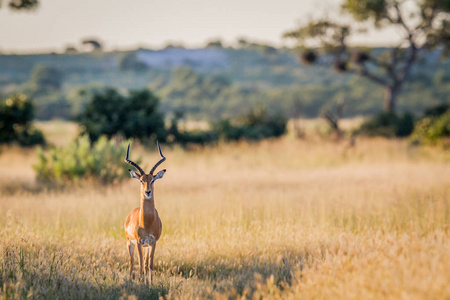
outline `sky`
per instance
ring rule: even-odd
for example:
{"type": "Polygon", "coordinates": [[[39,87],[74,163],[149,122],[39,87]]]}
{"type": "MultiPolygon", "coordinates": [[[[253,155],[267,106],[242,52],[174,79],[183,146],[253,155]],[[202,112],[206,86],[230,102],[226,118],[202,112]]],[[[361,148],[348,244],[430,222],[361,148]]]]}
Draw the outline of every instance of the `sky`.
{"type": "MultiPolygon", "coordinates": [[[[170,43],[180,43],[189,48],[203,47],[210,40],[221,39],[225,45],[233,45],[237,39],[243,37],[250,41],[265,43],[277,46],[290,46],[292,42],[282,38],[283,32],[292,29],[311,18],[336,13],[339,9],[340,0],[185,0],[42,0],[38,10],[31,12],[12,12],[3,6],[0,10],[0,51],[4,53],[22,53],[52,51],[61,52],[69,45],[79,48],[84,38],[95,38],[102,42],[106,50],[145,48],[161,48],[170,43]]],[[[395,39],[396,32],[383,32],[379,33],[369,32],[354,39],[355,44],[388,45],[395,39]]]]}

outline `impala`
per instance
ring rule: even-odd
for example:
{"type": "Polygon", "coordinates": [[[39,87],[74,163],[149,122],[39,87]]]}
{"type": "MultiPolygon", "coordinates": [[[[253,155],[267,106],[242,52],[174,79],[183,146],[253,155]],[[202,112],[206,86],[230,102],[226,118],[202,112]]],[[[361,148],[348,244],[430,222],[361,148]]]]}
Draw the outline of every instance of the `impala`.
{"type": "Polygon", "coordinates": [[[141,192],[140,207],[135,208],[128,216],[125,222],[124,227],[126,236],[127,246],[130,258],[130,279],[132,278],[134,262],[133,254],[135,246],[137,246],[140,270],[140,275],[142,275],[143,267],[143,260],[145,255],[145,278],[148,278],[149,272],[150,284],[152,283],[153,260],[155,251],[156,243],[161,236],[162,228],[162,224],[155,206],[154,193],[154,182],[164,176],[166,170],[159,171],[155,176],[153,174],[157,167],[166,159],[162,153],[159,143],[158,148],[161,158],[154,166],[147,175],[138,165],[129,159],[129,152],[130,144],[128,147],[125,162],[136,168],[137,172],[133,170],[129,169],[131,177],[140,181],[141,185],[141,192]]]}

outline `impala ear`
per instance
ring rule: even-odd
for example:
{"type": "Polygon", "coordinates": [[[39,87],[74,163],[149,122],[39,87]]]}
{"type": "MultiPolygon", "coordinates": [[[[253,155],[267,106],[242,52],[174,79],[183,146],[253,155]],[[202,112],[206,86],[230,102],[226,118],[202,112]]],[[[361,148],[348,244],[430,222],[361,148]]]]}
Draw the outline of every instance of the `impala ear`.
{"type": "Polygon", "coordinates": [[[166,169],[160,171],[154,176],[153,181],[154,181],[163,177],[166,171],[166,169]]]}
{"type": "Polygon", "coordinates": [[[128,170],[132,178],[139,179],[140,179],[140,175],[136,172],[133,170],[130,169],[128,170]]]}

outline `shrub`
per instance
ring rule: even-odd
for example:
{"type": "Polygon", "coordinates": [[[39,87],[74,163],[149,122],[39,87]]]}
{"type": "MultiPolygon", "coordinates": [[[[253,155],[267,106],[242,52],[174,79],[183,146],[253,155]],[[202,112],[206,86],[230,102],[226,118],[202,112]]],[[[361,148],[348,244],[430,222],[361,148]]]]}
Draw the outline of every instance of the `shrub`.
{"type": "Polygon", "coordinates": [[[0,103],[0,143],[13,143],[15,142],[22,146],[31,146],[45,143],[45,139],[41,131],[34,128],[31,123],[34,116],[34,110],[31,101],[24,95],[15,95],[1,102],[0,103]]]}
{"type": "Polygon", "coordinates": [[[230,120],[222,120],[214,125],[214,128],[218,136],[226,140],[238,140],[242,139],[255,140],[259,140],[271,137],[278,137],[283,135],[286,131],[287,119],[279,115],[271,116],[267,113],[267,110],[263,108],[259,108],[254,110],[238,119],[234,123],[230,120]]]}
{"type": "Polygon", "coordinates": [[[450,104],[440,104],[426,109],[424,113],[425,117],[438,117],[450,111],[450,104]]]}
{"type": "Polygon", "coordinates": [[[99,93],[94,94],[91,101],[87,105],[77,119],[80,124],[84,129],[82,134],[87,134],[92,141],[96,141],[100,136],[105,135],[110,138],[116,135],[121,135],[126,138],[135,138],[145,142],[149,140],[154,140],[165,141],[166,137],[166,133],[164,129],[164,119],[162,114],[158,112],[159,100],[154,94],[147,90],[131,91],[129,97],[125,97],[113,89],[109,88],[99,93]]]}
{"type": "Polygon", "coordinates": [[[171,125],[168,131],[170,142],[177,143],[182,145],[193,144],[199,144],[203,145],[216,142],[220,139],[228,141],[235,141],[244,139],[256,141],[272,137],[278,137],[282,135],[286,132],[287,119],[278,115],[270,116],[264,108],[251,110],[249,113],[234,120],[224,119],[212,124],[212,130],[205,130],[207,131],[198,130],[187,132],[180,132],[178,126],[183,114],[178,111],[172,120],[171,125]]]}
{"type": "Polygon", "coordinates": [[[37,174],[37,178],[42,181],[71,182],[76,182],[82,179],[91,179],[105,183],[110,183],[124,179],[128,173],[128,165],[123,162],[125,156],[127,143],[126,141],[119,143],[112,140],[108,140],[106,136],[100,137],[97,142],[91,143],[87,135],[78,138],[73,142],[64,147],[56,148],[52,149],[47,157],[41,148],[38,151],[38,163],[33,167],[37,174]]]}
{"type": "Polygon", "coordinates": [[[408,113],[404,113],[402,116],[393,112],[382,112],[377,114],[374,118],[368,120],[363,123],[356,133],[363,135],[369,136],[373,136],[396,137],[404,137],[409,136],[412,132],[414,128],[414,119],[412,115],[408,113]]]}
{"type": "Polygon", "coordinates": [[[426,117],[416,122],[414,130],[411,136],[411,141],[414,143],[419,143],[428,144],[432,145],[440,143],[442,139],[450,137],[450,110],[438,117],[426,117]]]}

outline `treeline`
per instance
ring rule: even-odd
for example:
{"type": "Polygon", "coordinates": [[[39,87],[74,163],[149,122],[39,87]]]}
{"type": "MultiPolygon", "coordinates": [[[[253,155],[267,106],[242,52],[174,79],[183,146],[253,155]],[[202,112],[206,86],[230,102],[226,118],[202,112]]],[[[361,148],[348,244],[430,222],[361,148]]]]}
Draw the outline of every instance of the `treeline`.
{"type": "MultiPolygon", "coordinates": [[[[169,117],[182,110],[186,117],[205,120],[214,120],[242,115],[257,106],[287,117],[316,117],[337,101],[345,101],[344,115],[348,117],[359,115],[373,115],[382,109],[383,90],[374,84],[350,74],[337,74],[323,67],[300,65],[294,51],[243,42],[239,49],[221,48],[214,44],[210,45],[220,57],[219,61],[208,62],[206,55],[204,63],[187,59],[181,62],[153,65],[145,60],[145,55],[153,55],[153,52],[143,51],[79,54],[60,54],[13,56],[0,56],[0,97],[5,98],[17,93],[28,95],[35,105],[37,118],[43,120],[55,118],[70,119],[78,114],[95,93],[112,86],[121,91],[148,88],[161,99],[160,111],[169,117]]],[[[446,102],[450,93],[450,60],[442,60],[434,53],[430,53],[413,71],[399,98],[399,111],[409,111],[417,116],[427,107],[446,102]]],[[[180,48],[178,53],[192,50],[180,48]]]]}

